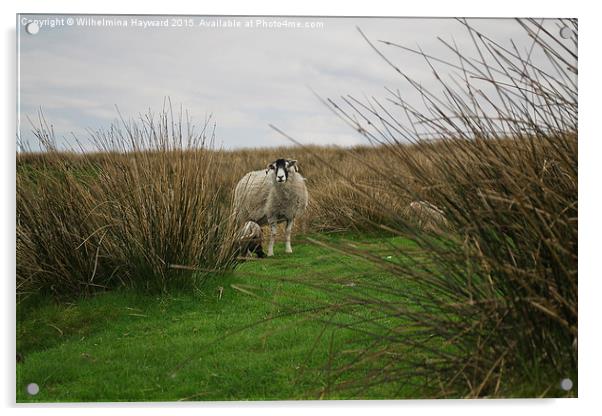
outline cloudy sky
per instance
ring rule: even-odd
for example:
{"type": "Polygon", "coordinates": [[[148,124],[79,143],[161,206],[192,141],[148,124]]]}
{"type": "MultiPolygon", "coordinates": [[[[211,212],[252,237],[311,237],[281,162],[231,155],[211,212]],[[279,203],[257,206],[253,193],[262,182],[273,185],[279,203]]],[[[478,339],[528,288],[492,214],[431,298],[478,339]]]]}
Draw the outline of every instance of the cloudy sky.
{"type": "MultiPolygon", "coordinates": [[[[107,128],[117,117],[116,105],[125,117],[134,117],[149,110],[160,111],[167,96],[177,109],[182,104],[197,125],[211,113],[215,122],[218,145],[228,148],[273,146],[290,144],[267,126],[270,122],[305,143],[348,145],[363,143],[363,139],[352,131],[319,102],[311,90],[322,96],[335,98],[344,95],[385,97],[385,86],[400,90],[404,96],[412,94],[411,88],[385,63],[380,59],[358,33],[357,26],[372,40],[387,40],[411,47],[419,46],[426,52],[446,58],[452,55],[436,37],[454,42],[470,51],[471,43],[463,25],[452,19],[382,18],[205,17],[113,16],[80,16],[46,15],[21,15],[18,29],[21,135],[23,141],[33,143],[29,118],[35,118],[39,108],[53,126],[61,144],[67,147],[73,143],[72,134],[83,140],[87,137],[86,129],[107,128]],[[37,34],[27,34],[26,23],[34,20],[40,29],[37,34]],[[240,27],[223,27],[229,23],[240,27]]],[[[511,38],[522,49],[528,49],[532,43],[517,23],[509,19],[482,19],[470,21],[474,26],[507,46],[511,38]]],[[[383,51],[404,71],[427,87],[437,87],[423,59],[395,48],[383,46],[383,51]]],[[[550,21],[553,28],[558,24],[550,21]]]]}

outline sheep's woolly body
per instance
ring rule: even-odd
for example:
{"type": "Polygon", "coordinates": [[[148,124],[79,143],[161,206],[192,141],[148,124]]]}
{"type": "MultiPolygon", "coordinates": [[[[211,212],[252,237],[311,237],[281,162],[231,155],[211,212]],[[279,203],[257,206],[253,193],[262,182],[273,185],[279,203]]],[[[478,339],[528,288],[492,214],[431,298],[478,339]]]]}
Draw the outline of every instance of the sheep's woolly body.
{"type": "Polygon", "coordinates": [[[234,197],[235,214],[238,222],[253,221],[260,225],[266,225],[273,222],[291,221],[302,213],[308,205],[308,194],[304,179],[299,173],[291,172],[286,183],[275,183],[273,171],[267,172],[263,170],[247,173],[239,182],[236,187],[234,197]]]}
{"type": "Polygon", "coordinates": [[[432,203],[425,201],[412,201],[409,206],[421,228],[433,231],[439,231],[443,228],[444,229],[449,228],[449,224],[443,211],[432,203]]]}

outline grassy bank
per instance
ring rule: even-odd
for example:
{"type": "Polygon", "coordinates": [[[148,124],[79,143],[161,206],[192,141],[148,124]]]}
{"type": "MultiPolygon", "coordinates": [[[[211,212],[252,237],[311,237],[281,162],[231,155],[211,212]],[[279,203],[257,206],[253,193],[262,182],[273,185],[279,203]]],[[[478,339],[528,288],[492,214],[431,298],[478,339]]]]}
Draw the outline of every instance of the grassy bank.
{"type": "MultiPolygon", "coordinates": [[[[360,398],[369,399],[432,398],[432,392],[424,384],[427,380],[419,376],[342,391],[333,389],[334,384],[369,375],[372,371],[385,372],[390,357],[370,361],[361,374],[341,372],[357,355],[357,351],[370,349],[374,341],[370,333],[371,324],[394,326],[404,323],[389,316],[385,322],[369,304],[354,309],[354,316],[333,312],[332,306],[344,298],[367,295],[374,280],[397,291],[413,292],[418,289],[408,281],[397,278],[366,261],[308,243],[299,243],[294,254],[244,263],[236,271],[212,279],[194,293],[176,292],[166,295],[150,295],[132,291],[115,291],[67,304],[41,302],[19,305],[18,316],[17,348],[24,360],[17,364],[17,402],[30,402],[229,400],[278,400],[360,398]],[[330,281],[330,291],[313,287],[311,279],[317,271],[330,281]],[[41,387],[38,396],[27,395],[26,386],[34,381],[41,387]]],[[[392,256],[395,248],[420,256],[415,244],[405,239],[347,235],[343,237],[329,237],[326,241],[360,246],[387,261],[394,263],[404,260],[392,256]]],[[[503,397],[532,397],[534,393],[547,388],[547,396],[572,395],[558,389],[556,381],[541,374],[539,383],[516,383],[513,389],[499,392],[503,397]]],[[[421,349],[408,349],[402,359],[409,362],[430,360],[421,349]]],[[[381,301],[398,302],[397,295],[381,296],[381,301]]]]}
{"type": "MultiPolygon", "coordinates": [[[[363,391],[329,394],[328,386],[333,370],[345,363],[346,355],[333,352],[366,348],[371,340],[353,328],[336,328],[327,323],[337,320],[340,324],[351,321],[349,317],[337,317],[330,308],[324,311],[322,306],[338,302],[336,298],[300,282],[286,282],[288,278],[302,280],[305,274],[319,272],[348,295],[366,290],[363,284],[375,279],[394,284],[401,290],[403,283],[363,260],[340,254],[313,244],[304,243],[295,245],[295,253],[286,256],[280,252],[274,258],[246,262],[233,272],[210,280],[195,293],[177,292],[162,296],[145,295],[131,291],[116,291],[68,304],[42,303],[20,305],[18,313],[17,349],[24,359],[17,367],[17,400],[21,402],[34,401],[259,400],[335,398],[340,397],[385,398],[421,397],[420,390],[408,380],[363,391]],[[36,396],[29,396],[25,389],[29,382],[38,382],[41,392],[36,396]],[[235,287],[256,294],[249,295],[235,287]]],[[[354,237],[354,241],[386,259],[393,245],[415,251],[411,242],[398,238],[354,237]]],[[[369,307],[357,308],[357,314],[367,318],[375,314],[369,307]]],[[[331,237],[328,241],[341,241],[341,237],[331,237]]]]}

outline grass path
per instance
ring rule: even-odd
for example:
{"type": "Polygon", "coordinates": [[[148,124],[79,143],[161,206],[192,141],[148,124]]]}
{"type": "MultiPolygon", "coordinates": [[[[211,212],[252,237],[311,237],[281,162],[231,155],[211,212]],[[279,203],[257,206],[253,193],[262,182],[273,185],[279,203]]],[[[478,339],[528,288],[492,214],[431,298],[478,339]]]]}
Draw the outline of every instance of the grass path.
{"type": "MultiPolygon", "coordinates": [[[[316,399],[328,382],[331,368],[342,363],[329,361],[329,350],[361,347],[367,342],[350,330],[333,331],[318,319],[318,315],[296,314],[270,319],[289,311],[308,309],[335,301],[326,294],[301,283],[282,281],[287,278],[304,279],[306,275],[318,273],[325,279],[330,279],[344,291],[362,290],[354,282],[357,277],[383,279],[388,277],[366,262],[308,243],[297,243],[293,255],[285,255],[278,244],[275,258],[246,262],[234,272],[212,279],[193,293],[182,292],[159,296],[144,295],[126,291],[117,291],[62,305],[45,302],[18,307],[17,350],[24,358],[17,366],[17,401],[150,401],[197,400],[259,400],[316,399]],[[30,397],[26,392],[26,385],[33,382],[40,386],[39,394],[30,397]]],[[[356,242],[386,256],[387,244],[410,244],[400,239],[376,240],[356,237],[356,242]]],[[[362,396],[366,398],[392,398],[407,395],[394,385],[374,389],[362,396]]],[[[338,398],[336,393],[327,398],[338,398]]]]}

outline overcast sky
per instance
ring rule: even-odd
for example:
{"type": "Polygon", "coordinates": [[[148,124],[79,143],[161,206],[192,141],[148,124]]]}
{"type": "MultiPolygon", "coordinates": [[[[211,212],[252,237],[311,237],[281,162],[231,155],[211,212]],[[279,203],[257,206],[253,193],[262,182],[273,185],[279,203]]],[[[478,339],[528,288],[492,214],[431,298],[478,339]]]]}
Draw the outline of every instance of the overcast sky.
{"type": "MultiPolygon", "coordinates": [[[[383,18],[197,17],[168,19],[168,27],[149,26],[164,23],[166,16],[92,16],[96,24],[82,20],[83,16],[47,16],[21,15],[21,24],[31,20],[39,20],[40,32],[34,35],[27,33],[23,24],[18,27],[21,136],[26,142],[33,139],[27,117],[34,118],[40,107],[64,146],[72,143],[71,133],[84,140],[87,136],[86,129],[107,128],[117,117],[116,105],[125,117],[134,117],[149,110],[161,111],[165,97],[170,97],[173,104],[187,109],[196,124],[201,124],[210,113],[217,124],[217,144],[226,148],[274,146],[290,144],[267,126],[272,123],[305,143],[348,145],[364,143],[362,138],[339,120],[315,98],[310,88],[322,96],[334,98],[347,95],[386,97],[385,86],[400,90],[403,95],[412,93],[410,87],[392,69],[377,56],[356,30],[357,25],[373,40],[383,39],[411,47],[420,46],[424,51],[438,56],[449,57],[450,53],[436,38],[453,41],[471,51],[470,38],[461,24],[452,19],[383,18]],[[273,22],[315,25],[313,28],[258,27],[273,22]],[[242,26],[236,28],[218,27],[234,20],[242,26]]],[[[481,19],[471,21],[473,25],[507,46],[512,38],[521,49],[528,49],[532,43],[517,23],[510,19],[481,19]]],[[[428,87],[437,88],[424,60],[395,48],[383,46],[382,50],[404,71],[428,87]]],[[[558,23],[550,21],[551,28],[558,23]]]]}

